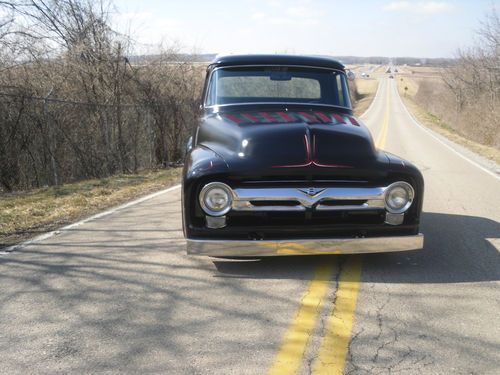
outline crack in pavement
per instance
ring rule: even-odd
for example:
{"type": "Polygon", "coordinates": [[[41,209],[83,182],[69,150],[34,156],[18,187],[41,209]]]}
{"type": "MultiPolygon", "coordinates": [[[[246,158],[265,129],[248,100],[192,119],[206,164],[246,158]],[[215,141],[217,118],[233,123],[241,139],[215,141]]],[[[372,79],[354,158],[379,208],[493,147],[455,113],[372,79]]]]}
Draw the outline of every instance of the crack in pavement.
{"type": "MultiPolygon", "coordinates": [[[[345,370],[347,375],[376,374],[398,374],[407,371],[414,373],[421,373],[425,367],[432,365],[435,361],[430,353],[422,353],[414,349],[414,345],[405,344],[403,351],[401,347],[403,343],[402,338],[408,339],[408,323],[400,320],[390,321],[384,312],[389,308],[391,300],[388,288],[384,291],[375,293],[375,284],[366,285],[367,289],[368,296],[374,300],[375,310],[367,314],[368,320],[363,326],[359,327],[357,331],[353,336],[348,347],[348,363],[345,370]],[[373,343],[377,344],[371,356],[364,359],[360,354],[371,350],[373,343]],[[381,353],[388,353],[384,358],[381,353]]],[[[358,326],[362,323],[358,320],[358,326]]],[[[415,343],[416,339],[411,341],[415,343]]]]}
{"type": "Polygon", "coordinates": [[[319,316],[319,321],[317,326],[313,333],[313,339],[312,339],[305,357],[305,364],[304,369],[299,373],[309,375],[313,373],[313,365],[318,356],[318,351],[323,337],[324,337],[326,330],[326,324],[328,320],[329,314],[332,308],[330,307],[335,305],[340,277],[344,261],[337,260],[335,276],[331,281],[330,291],[325,299],[325,302],[322,310],[319,316]]]}

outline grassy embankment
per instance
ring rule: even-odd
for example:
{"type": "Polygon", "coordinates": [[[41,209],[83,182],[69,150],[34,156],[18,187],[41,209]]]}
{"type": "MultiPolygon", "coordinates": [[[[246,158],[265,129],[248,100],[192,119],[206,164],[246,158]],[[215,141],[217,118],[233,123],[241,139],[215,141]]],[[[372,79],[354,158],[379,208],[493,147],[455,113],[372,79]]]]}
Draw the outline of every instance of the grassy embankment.
{"type": "Polygon", "coordinates": [[[378,66],[370,72],[370,67],[372,66],[367,65],[365,70],[370,73],[370,77],[366,78],[361,77],[359,72],[354,82],[356,88],[357,94],[353,95],[355,98],[353,105],[353,111],[356,116],[359,116],[365,112],[373,101],[375,95],[378,88],[378,79],[381,73],[385,72],[384,66],[378,66]]]}
{"type": "Polygon", "coordinates": [[[356,78],[355,83],[358,95],[357,94],[357,99],[354,103],[353,109],[354,115],[359,116],[365,112],[368,108],[373,100],[377,90],[378,86],[378,80],[374,78],[356,78]]]}
{"type": "Polygon", "coordinates": [[[129,175],[121,175],[95,180],[88,180],[76,183],[12,193],[0,193],[0,248],[11,245],[86,217],[108,208],[175,184],[180,180],[181,168],[172,168],[165,170],[145,171],[137,174],[129,175]]]}
{"type": "Polygon", "coordinates": [[[411,67],[411,72],[408,68],[402,70],[396,77],[400,95],[411,114],[423,125],[442,135],[456,143],[482,156],[500,164],[500,152],[497,148],[485,145],[474,141],[441,119],[418,104],[416,97],[420,86],[424,81],[428,84],[433,82],[437,83],[441,78],[439,68],[417,67],[411,67]]]}

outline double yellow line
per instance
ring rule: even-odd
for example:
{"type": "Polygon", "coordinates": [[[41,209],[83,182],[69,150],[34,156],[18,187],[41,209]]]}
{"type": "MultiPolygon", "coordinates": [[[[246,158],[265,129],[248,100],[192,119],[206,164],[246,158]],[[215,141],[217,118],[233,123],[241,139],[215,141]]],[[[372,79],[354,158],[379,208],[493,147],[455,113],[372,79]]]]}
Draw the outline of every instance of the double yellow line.
{"type": "MultiPolygon", "coordinates": [[[[386,143],[387,136],[389,124],[390,104],[390,88],[386,86],[386,99],[385,112],[383,121],[381,129],[375,142],[376,147],[380,149],[384,147],[386,143]]],[[[387,81],[387,85],[391,84],[387,81]]]]}
{"type": "MultiPolygon", "coordinates": [[[[319,375],[339,375],[343,373],[354,320],[356,306],[359,289],[362,266],[361,256],[350,256],[345,263],[339,269],[339,279],[334,302],[330,308],[325,327],[316,358],[313,364],[312,373],[319,375]]],[[[333,262],[318,266],[303,296],[298,310],[284,337],[283,342],[269,372],[270,375],[284,375],[297,374],[304,362],[303,358],[310,338],[317,324],[318,318],[323,308],[335,268],[333,262]]],[[[389,116],[390,90],[387,86],[386,103],[383,124],[376,141],[376,148],[384,148],[389,124],[389,116]]]]}
{"type": "Polygon", "coordinates": [[[317,318],[323,306],[324,298],[327,293],[333,272],[334,268],[332,264],[323,264],[316,269],[313,279],[310,282],[307,289],[302,297],[299,309],[292,323],[286,333],[281,347],[276,357],[272,367],[269,373],[271,375],[284,375],[293,374],[297,372],[302,364],[305,351],[310,337],[316,323],[317,318]]]}

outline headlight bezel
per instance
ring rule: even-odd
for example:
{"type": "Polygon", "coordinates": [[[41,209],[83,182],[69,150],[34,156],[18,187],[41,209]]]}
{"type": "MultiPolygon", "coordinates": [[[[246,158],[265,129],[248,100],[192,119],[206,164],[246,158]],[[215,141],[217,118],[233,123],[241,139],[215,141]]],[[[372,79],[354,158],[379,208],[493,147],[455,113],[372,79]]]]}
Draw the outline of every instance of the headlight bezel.
{"type": "Polygon", "coordinates": [[[415,192],[413,186],[409,183],[405,181],[399,181],[392,183],[385,189],[384,194],[384,201],[386,210],[391,213],[396,214],[401,214],[406,212],[412,205],[415,198],[415,192]],[[389,204],[389,197],[392,190],[397,189],[395,188],[400,188],[404,189],[407,195],[407,200],[405,204],[399,208],[395,208],[389,204]]]}
{"type": "Polygon", "coordinates": [[[223,216],[231,210],[233,199],[233,192],[230,186],[224,183],[220,182],[211,182],[205,185],[204,185],[199,194],[198,200],[201,207],[204,212],[208,215],[216,217],[223,216]],[[206,202],[206,197],[208,193],[217,188],[218,188],[226,192],[228,199],[225,207],[221,210],[215,210],[209,207],[206,202]]]}

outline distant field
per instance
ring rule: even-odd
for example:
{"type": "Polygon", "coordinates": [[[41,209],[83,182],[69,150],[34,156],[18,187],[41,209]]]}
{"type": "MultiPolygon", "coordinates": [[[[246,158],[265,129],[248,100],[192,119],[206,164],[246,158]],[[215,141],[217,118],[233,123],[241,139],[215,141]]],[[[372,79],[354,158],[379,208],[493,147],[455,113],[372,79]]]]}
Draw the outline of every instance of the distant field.
{"type": "Polygon", "coordinates": [[[385,73],[385,72],[387,68],[388,67],[384,65],[380,65],[375,68],[374,73],[385,73]]]}

